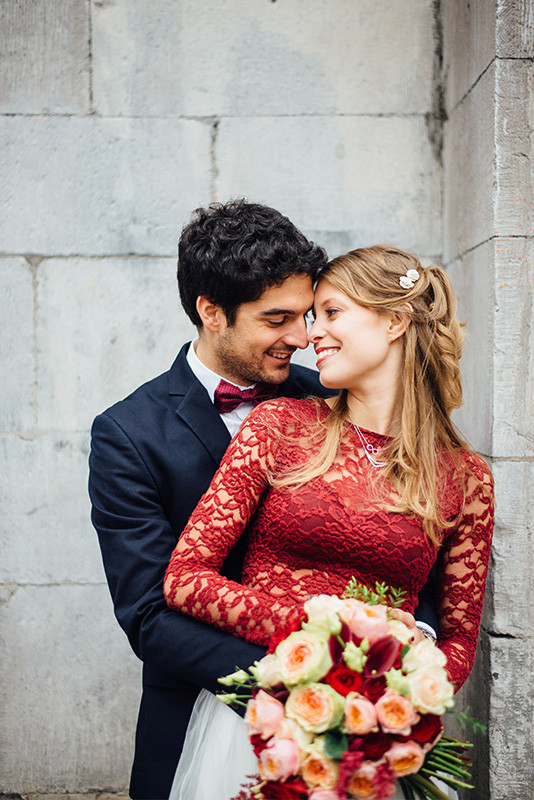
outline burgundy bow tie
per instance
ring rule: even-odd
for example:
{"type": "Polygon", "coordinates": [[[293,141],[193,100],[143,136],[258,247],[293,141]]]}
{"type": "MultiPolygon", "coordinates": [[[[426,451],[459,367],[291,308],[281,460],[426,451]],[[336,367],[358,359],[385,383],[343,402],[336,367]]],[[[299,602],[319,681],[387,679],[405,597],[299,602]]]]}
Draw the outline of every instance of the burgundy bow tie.
{"type": "Polygon", "coordinates": [[[219,413],[227,413],[232,411],[243,403],[251,403],[255,405],[265,400],[271,399],[278,394],[278,385],[261,382],[249,389],[242,390],[235,386],[221,379],[214,393],[214,405],[219,413]]]}

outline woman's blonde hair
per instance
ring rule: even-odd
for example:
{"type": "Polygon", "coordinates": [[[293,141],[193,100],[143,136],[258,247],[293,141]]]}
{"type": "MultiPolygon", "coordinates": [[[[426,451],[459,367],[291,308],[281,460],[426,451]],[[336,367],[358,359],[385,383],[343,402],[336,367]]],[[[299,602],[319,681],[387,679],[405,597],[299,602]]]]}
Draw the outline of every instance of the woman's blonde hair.
{"type": "MultiPolygon", "coordinates": [[[[456,316],[456,298],[450,279],[440,266],[424,268],[416,257],[393,246],[378,245],[352,251],[329,262],[321,275],[353,301],[364,307],[407,315],[411,321],[403,335],[404,355],[400,425],[389,446],[386,466],[379,472],[394,488],[386,507],[399,513],[415,513],[422,518],[426,534],[436,543],[435,528],[441,529],[451,525],[444,517],[439,496],[439,487],[447,467],[459,466],[458,449],[468,447],[457,432],[450,418],[451,412],[463,403],[459,364],[463,342],[463,332],[456,316]],[[399,279],[414,269],[420,275],[410,288],[403,288],[399,279]]],[[[312,445],[320,446],[303,467],[271,479],[274,486],[300,484],[326,473],[334,462],[345,423],[349,416],[347,390],[343,390],[335,399],[331,410],[312,445]]]]}

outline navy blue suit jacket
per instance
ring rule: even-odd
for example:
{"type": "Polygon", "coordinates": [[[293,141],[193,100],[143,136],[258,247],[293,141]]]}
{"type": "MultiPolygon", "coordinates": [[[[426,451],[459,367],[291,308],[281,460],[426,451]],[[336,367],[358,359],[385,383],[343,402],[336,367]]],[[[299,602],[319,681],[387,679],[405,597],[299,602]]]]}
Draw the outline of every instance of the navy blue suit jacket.
{"type": "MultiPolygon", "coordinates": [[[[135,755],[129,792],[134,799],[159,800],[168,797],[190,715],[200,687],[217,690],[217,678],[262,657],[264,649],[167,608],[162,591],[163,577],[176,542],[196,504],[209,485],[231,438],[207,393],[188,366],[185,345],[169,371],[147,383],[95,419],[92,430],[89,489],[92,503],[92,521],[98,533],[105,570],[117,618],[137,656],[143,661],[143,691],[137,727],[135,755]]],[[[279,387],[283,396],[326,395],[314,371],[292,365],[289,379],[279,387]]],[[[238,581],[247,540],[244,536],[225,562],[223,573],[238,581]]],[[[426,611],[419,606],[417,617],[435,625],[435,612],[430,587],[426,611]]]]}

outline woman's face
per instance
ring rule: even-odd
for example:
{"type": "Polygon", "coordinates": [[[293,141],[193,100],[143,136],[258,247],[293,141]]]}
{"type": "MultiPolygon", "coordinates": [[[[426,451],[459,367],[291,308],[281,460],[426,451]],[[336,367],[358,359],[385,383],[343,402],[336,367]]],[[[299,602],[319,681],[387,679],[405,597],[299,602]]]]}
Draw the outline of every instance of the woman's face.
{"type": "Polygon", "coordinates": [[[391,369],[398,370],[398,359],[392,359],[392,338],[391,327],[392,315],[387,312],[381,312],[358,305],[325,278],[319,282],[315,293],[314,306],[315,321],[308,334],[309,340],[314,346],[321,383],[327,388],[355,390],[361,389],[378,390],[385,378],[390,383],[392,378],[391,369]]]}

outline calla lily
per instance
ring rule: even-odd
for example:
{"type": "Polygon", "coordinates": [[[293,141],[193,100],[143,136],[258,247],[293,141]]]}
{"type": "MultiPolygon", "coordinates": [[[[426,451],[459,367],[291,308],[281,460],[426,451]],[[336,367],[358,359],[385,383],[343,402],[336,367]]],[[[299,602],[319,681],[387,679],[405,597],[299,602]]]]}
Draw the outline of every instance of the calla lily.
{"type": "Polygon", "coordinates": [[[363,671],[363,678],[376,677],[382,675],[390,670],[395,662],[402,646],[398,639],[392,636],[385,636],[375,641],[369,648],[367,655],[367,659],[363,671]]]}

